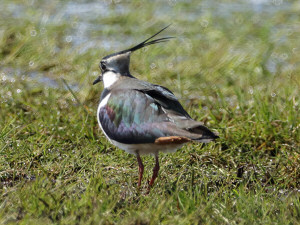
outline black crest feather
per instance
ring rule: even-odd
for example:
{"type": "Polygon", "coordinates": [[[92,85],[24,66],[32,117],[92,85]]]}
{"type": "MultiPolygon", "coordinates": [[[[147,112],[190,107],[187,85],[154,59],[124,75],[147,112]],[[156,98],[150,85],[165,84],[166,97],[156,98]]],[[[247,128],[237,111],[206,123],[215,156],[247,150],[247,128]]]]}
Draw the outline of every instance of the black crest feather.
{"type": "Polygon", "coordinates": [[[103,58],[104,59],[108,58],[112,56],[123,54],[128,52],[132,52],[147,46],[159,43],[166,42],[171,39],[176,37],[166,37],[153,40],[151,40],[151,39],[159,34],[170,26],[172,24],[170,24],[159,31],[155,34],[150,37],[144,41],[133,47],[116,53],[109,55],[103,58]]]}
{"type": "Polygon", "coordinates": [[[146,46],[154,44],[168,41],[169,39],[176,38],[174,37],[166,37],[153,40],[149,42],[148,41],[152,39],[152,38],[156,36],[163,31],[168,28],[171,24],[158,31],[158,32],[147,39],[139,44],[129,49],[125,50],[125,52],[130,51],[132,52],[142,48],[146,46]]]}

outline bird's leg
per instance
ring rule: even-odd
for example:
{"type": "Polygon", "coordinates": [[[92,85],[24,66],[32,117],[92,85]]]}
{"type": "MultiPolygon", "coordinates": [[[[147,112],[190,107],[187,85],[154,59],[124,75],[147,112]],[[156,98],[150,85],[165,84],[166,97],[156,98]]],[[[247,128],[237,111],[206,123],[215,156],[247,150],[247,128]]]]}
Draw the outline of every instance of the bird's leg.
{"type": "Polygon", "coordinates": [[[153,169],[153,175],[151,180],[149,184],[149,188],[151,188],[153,185],[156,178],[157,178],[160,167],[159,165],[158,152],[155,154],[155,158],[156,162],[155,165],[153,169]]]}
{"type": "Polygon", "coordinates": [[[138,152],[136,152],[137,159],[139,167],[139,176],[138,187],[142,186],[141,185],[141,183],[143,175],[144,170],[144,166],[142,162],[141,158],[138,152]]]}

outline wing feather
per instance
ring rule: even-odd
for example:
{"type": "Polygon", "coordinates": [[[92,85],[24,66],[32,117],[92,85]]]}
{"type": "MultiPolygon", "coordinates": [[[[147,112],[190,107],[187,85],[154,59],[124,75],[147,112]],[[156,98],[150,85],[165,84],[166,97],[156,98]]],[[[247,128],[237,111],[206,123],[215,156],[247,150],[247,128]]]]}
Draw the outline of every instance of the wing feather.
{"type": "Polygon", "coordinates": [[[194,121],[183,108],[173,93],[166,88],[158,85],[155,85],[133,78],[124,80],[118,85],[112,88],[110,97],[106,106],[99,110],[99,120],[105,133],[112,139],[121,143],[129,144],[148,143],[155,143],[156,139],[163,137],[178,136],[202,142],[207,142],[218,137],[200,122],[194,121]]]}

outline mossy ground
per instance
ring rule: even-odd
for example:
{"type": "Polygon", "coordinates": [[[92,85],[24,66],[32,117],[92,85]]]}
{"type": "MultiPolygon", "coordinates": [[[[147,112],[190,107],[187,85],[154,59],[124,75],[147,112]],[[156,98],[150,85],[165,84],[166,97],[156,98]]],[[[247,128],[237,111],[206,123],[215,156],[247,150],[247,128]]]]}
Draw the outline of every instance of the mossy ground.
{"type": "Polygon", "coordinates": [[[5,0],[1,4],[0,29],[0,224],[114,224],[299,224],[300,218],[300,117],[299,113],[300,67],[300,46],[299,37],[300,5],[296,2],[271,1],[259,9],[249,7],[250,3],[238,1],[225,3],[204,1],[169,1],[152,3],[147,1],[118,2],[86,3],[63,1],[11,1],[5,0]],[[160,154],[161,169],[159,177],[151,192],[146,196],[147,179],[151,176],[154,159],[150,156],[142,157],[146,167],[142,190],[137,190],[138,169],[135,157],[112,146],[100,131],[96,119],[96,111],[102,85],[90,85],[99,73],[98,64],[100,59],[107,54],[127,48],[141,41],[171,22],[172,26],[164,32],[165,36],[174,36],[178,38],[167,43],[149,47],[133,54],[131,68],[132,74],[139,78],[168,87],[176,94],[191,116],[219,132],[220,140],[206,145],[191,144],[172,154],[160,154]]]}

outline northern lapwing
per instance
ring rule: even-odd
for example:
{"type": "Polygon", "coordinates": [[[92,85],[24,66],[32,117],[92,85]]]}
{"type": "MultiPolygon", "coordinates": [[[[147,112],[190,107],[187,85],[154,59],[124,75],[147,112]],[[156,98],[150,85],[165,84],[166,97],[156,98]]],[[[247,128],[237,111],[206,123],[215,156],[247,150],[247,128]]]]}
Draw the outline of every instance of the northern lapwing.
{"type": "Polygon", "coordinates": [[[149,184],[149,188],[153,185],[159,170],[159,161],[158,156],[159,152],[173,152],[182,147],[185,143],[193,141],[207,143],[219,137],[200,122],[193,120],[185,110],[171,91],[165,87],[140,80],[131,75],[129,68],[131,53],[146,46],[155,44],[165,42],[174,37],[167,37],[150,40],[167,28],[167,26],[149,38],[132,48],[105,56],[100,62],[101,75],[93,82],[93,85],[103,80],[104,86],[97,112],[97,117],[99,125],[105,135],[112,144],[122,149],[131,154],[135,154],[137,158],[139,169],[139,174],[138,187],[141,186],[144,168],[140,155],[149,154],[154,154],[156,162],[153,171],[153,175],[149,184]]]}

